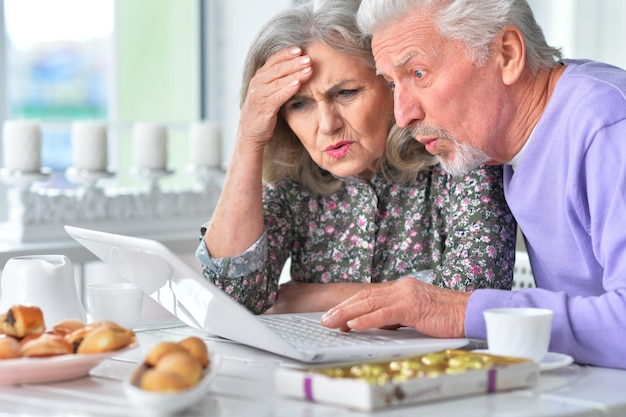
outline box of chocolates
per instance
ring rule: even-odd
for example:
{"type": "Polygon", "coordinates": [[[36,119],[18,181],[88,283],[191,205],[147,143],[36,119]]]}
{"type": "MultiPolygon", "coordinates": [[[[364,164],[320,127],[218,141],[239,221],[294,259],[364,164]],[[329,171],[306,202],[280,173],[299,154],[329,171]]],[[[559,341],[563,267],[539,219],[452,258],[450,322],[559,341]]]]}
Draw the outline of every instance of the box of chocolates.
{"type": "Polygon", "coordinates": [[[391,406],[412,404],[454,397],[489,393],[533,386],[538,382],[540,371],[538,364],[533,361],[459,350],[446,350],[413,357],[397,359],[383,362],[317,367],[308,369],[278,368],[275,374],[275,382],[277,390],[281,395],[317,402],[336,405],[358,410],[369,411],[391,406]]]}

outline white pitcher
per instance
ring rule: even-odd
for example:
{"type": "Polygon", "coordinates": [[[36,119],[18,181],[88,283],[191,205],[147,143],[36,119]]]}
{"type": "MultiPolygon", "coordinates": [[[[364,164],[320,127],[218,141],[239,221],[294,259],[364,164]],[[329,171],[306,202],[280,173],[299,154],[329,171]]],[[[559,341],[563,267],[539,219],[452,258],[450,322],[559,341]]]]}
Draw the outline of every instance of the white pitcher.
{"type": "Polygon", "coordinates": [[[0,314],[5,312],[14,305],[19,304],[38,306],[43,312],[46,329],[50,328],[60,321],[66,319],[75,319],[86,322],[86,313],[78,293],[74,278],[72,262],[65,255],[36,255],[10,258],[5,265],[1,275],[0,314]]]}

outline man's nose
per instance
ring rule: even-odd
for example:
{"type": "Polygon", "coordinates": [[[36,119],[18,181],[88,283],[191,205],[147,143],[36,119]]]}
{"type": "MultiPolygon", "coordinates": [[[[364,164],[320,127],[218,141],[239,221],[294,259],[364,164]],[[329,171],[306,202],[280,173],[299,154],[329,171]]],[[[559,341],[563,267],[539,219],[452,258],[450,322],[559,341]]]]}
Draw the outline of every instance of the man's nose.
{"type": "Polygon", "coordinates": [[[409,89],[400,87],[397,84],[394,90],[394,113],[397,126],[404,128],[412,126],[424,118],[424,113],[417,96],[416,92],[409,89]]]}

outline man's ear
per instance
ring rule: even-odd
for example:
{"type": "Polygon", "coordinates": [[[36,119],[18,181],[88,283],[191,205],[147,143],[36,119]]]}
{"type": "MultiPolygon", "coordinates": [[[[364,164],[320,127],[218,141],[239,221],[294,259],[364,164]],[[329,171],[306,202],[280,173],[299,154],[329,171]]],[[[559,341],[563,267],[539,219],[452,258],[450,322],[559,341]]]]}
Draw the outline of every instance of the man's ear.
{"type": "Polygon", "coordinates": [[[496,56],[502,75],[502,79],[505,85],[512,85],[519,79],[525,67],[526,61],[526,48],[523,36],[519,28],[512,26],[506,26],[500,33],[495,43],[496,49],[496,56]]]}

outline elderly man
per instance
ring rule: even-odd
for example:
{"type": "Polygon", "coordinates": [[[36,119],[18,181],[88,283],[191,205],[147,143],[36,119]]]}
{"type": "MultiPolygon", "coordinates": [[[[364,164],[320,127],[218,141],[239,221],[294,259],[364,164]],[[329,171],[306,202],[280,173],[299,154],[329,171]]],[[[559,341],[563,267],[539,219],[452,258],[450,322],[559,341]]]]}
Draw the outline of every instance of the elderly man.
{"type": "Polygon", "coordinates": [[[347,330],[397,325],[411,326],[424,333],[439,337],[486,338],[483,310],[498,307],[545,307],[554,311],[550,350],[571,355],[577,362],[626,369],[626,71],[602,63],[562,59],[560,52],[547,44],[526,0],[364,0],[359,11],[360,28],[371,37],[377,70],[394,90],[395,115],[398,125],[411,128],[415,138],[437,157],[449,172],[460,175],[482,163],[505,164],[504,182],[506,199],[525,236],[537,287],[517,292],[483,289],[464,293],[432,287],[412,279],[404,279],[379,288],[365,289],[332,309],[321,319],[325,326],[347,330]]]}

